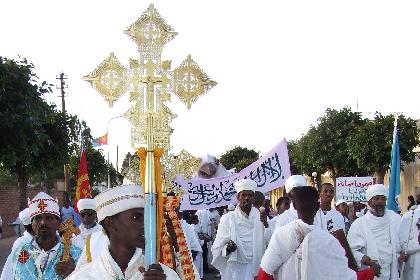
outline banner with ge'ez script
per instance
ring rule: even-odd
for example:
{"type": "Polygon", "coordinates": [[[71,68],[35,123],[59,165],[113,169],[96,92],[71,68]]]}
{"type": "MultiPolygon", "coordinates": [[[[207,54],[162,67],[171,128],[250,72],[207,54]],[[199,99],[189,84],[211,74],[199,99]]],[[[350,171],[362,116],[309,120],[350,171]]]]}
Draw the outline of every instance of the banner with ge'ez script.
{"type": "Polygon", "coordinates": [[[290,175],[290,167],[286,140],[284,138],[279,144],[263,157],[258,160],[239,172],[231,175],[210,179],[195,178],[188,180],[179,175],[171,182],[175,188],[183,187],[184,193],[181,204],[181,210],[190,210],[207,209],[237,203],[236,194],[234,187],[234,183],[239,180],[245,178],[249,178],[255,181],[258,187],[257,190],[264,193],[283,186],[286,180],[290,175]]]}
{"type": "Polygon", "coordinates": [[[374,184],[374,177],[337,177],[336,180],[336,200],[343,199],[348,202],[353,201],[357,201],[366,202],[366,191],[368,187],[374,184]]]}

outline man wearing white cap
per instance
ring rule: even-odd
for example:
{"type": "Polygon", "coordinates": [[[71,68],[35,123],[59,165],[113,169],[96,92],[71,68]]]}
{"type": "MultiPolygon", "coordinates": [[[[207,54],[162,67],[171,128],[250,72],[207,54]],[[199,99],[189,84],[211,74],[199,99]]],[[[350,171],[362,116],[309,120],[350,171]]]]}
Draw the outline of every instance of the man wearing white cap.
{"type": "MultiPolygon", "coordinates": [[[[289,209],[286,210],[281,214],[277,216],[275,222],[270,222],[264,233],[264,237],[266,244],[268,244],[276,228],[283,226],[297,219],[298,217],[297,213],[291,202],[289,209]]],[[[293,201],[294,188],[308,186],[308,185],[305,179],[302,175],[292,175],[286,180],[285,185],[285,190],[289,198],[293,201]]]]}
{"type": "Polygon", "coordinates": [[[69,276],[68,280],[85,279],[83,280],[96,279],[106,280],[117,279],[133,279],[157,280],[161,279],[176,280],[180,279],[174,271],[163,265],[151,265],[148,270],[144,273],[144,257],[143,253],[145,244],[144,229],[144,196],[140,187],[136,185],[124,185],[118,187],[112,188],[107,191],[102,193],[95,197],[95,201],[98,219],[109,239],[109,245],[104,247],[100,256],[92,262],[82,267],[69,276]]]}
{"type": "MultiPolygon", "coordinates": [[[[30,212],[29,208],[26,208],[19,213],[19,218],[23,225],[24,225],[25,229],[23,236],[19,237],[13,244],[11,252],[13,252],[16,248],[20,247],[29,242],[33,239],[33,235],[34,235],[32,228],[30,216],[30,212]]],[[[4,280],[8,279],[13,280],[12,258],[12,254],[9,254],[9,255],[6,261],[1,275],[0,280],[4,280]]]]}
{"type": "Polygon", "coordinates": [[[381,276],[374,279],[389,280],[394,280],[399,279],[398,272],[398,259],[403,260],[405,256],[401,255],[401,247],[398,234],[401,219],[399,215],[391,211],[385,209],[388,192],[388,188],[382,184],[376,184],[369,187],[366,192],[366,196],[370,210],[363,216],[354,221],[350,228],[347,238],[351,249],[356,260],[359,266],[364,267],[370,267],[377,263],[381,268],[381,276]]]}
{"type": "Polygon", "coordinates": [[[348,217],[348,206],[347,202],[343,199],[338,199],[335,204],[337,212],[338,211],[342,215],[343,221],[345,225],[345,233],[347,234],[350,227],[350,221],[348,217]]]}
{"type": "Polygon", "coordinates": [[[16,248],[12,253],[13,279],[17,280],[30,279],[65,279],[74,269],[81,252],[82,250],[72,245],[69,247],[70,258],[68,262],[61,262],[60,259],[63,254],[64,247],[57,233],[60,226],[60,215],[58,201],[45,193],[39,192],[29,203],[30,216],[34,233],[34,238],[28,243],[16,248]]]}
{"type": "Polygon", "coordinates": [[[227,213],[221,217],[215,241],[211,249],[213,254],[213,258],[212,265],[220,271],[222,280],[253,280],[258,272],[260,261],[265,249],[264,238],[264,227],[261,220],[259,210],[252,206],[257,185],[253,180],[247,179],[243,179],[235,182],[235,189],[237,193],[237,198],[239,203],[235,210],[227,213]]]}
{"type": "Polygon", "coordinates": [[[97,215],[95,205],[95,200],[93,199],[80,199],[77,203],[77,207],[79,211],[81,217],[82,223],[79,227],[81,234],[79,234],[83,237],[84,241],[92,234],[94,233],[102,230],[102,228],[97,222],[97,215]]]}

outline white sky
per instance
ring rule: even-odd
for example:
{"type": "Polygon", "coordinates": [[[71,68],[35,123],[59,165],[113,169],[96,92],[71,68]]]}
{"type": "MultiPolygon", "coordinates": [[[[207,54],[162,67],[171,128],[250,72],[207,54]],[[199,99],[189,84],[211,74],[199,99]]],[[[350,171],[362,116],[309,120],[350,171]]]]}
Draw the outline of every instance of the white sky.
{"type": "MultiPolygon", "coordinates": [[[[162,18],[179,34],[164,48],[162,60],[172,60],[172,68],[177,67],[189,54],[218,85],[198,100],[188,112],[173,95],[171,109],[179,116],[171,123],[174,130],[171,141],[174,153],[184,149],[197,156],[208,153],[218,156],[237,145],[253,148],[264,154],[278,143],[284,135],[288,140],[298,138],[322,115],[327,107],[340,108],[348,106],[356,110],[357,98],[361,112],[403,112],[413,118],[420,118],[420,1],[230,1],[223,0],[201,1],[195,0],[185,1],[153,1],[162,18]]],[[[82,81],[81,77],[91,72],[113,50],[121,63],[128,67],[128,59],[137,57],[136,45],[122,32],[144,12],[151,1],[111,1],[87,0],[59,1],[54,0],[33,1],[3,0],[1,4],[0,29],[0,55],[15,59],[19,55],[32,61],[41,80],[57,84],[56,75],[63,71],[68,75],[66,109],[86,121],[91,128],[93,137],[101,136],[106,132],[108,120],[125,112],[129,107],[127,93],[111,108],[87,82],[82,81]]],[[[109,126],[109,139],[111,159],[115,163],[117,144],[120,150],[120,165],[130,146],[130,125],[124,118],[112,120],[109,126]]],[[[47,99],[61,106],[57,91],[47,99]]]]}

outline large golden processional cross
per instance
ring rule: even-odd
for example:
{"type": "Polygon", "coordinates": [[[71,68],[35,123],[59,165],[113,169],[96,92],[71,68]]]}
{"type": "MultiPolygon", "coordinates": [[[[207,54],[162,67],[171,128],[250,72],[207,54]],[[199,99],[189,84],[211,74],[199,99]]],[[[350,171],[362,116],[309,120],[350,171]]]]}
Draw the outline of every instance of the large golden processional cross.
{"type": "Polygon", "coordinates": [[[124,68],[112,52],[93,72],[82,78],[88,82],[103,96],[110,106],[125,92],[130,92],[129,101],[135,104],[123,115],[130,121],[133,126],[131,133],[131,143],[133,147],[147,146],[146,164],[145,188],[146,205],[145,209],[146,265],[156,263],[156,194],[154,162],[153,154],[156,147],[161,147],[167,151],[170,146],[170,136],[174,130],[169,125],[176,116],[165,104],[171,97],[170,93],[174,93],[188,108],[202,95],[217,84],[208,77],[192,59],[190,55],[184,60],[178,68],[171,70],[171,61],[161,61],[162,48],[178,34],[170,26],[166,24],[152,4],[125,32],[138,46],[139,59],[129,59],[129,69],[124,68]]]}

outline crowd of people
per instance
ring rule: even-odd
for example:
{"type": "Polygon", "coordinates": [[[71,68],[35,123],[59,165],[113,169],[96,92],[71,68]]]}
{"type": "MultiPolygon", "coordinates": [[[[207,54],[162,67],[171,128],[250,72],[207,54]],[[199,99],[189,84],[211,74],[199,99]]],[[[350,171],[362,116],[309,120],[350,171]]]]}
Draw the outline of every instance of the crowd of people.
{"type": "MultiPolygon", "coordinates": [[[[302,175],[293,175],[287,179],[285,186],[286,196],[279,198],[276,203],[276,209],[271,209],[269,201],[262,193],[258,192],[256,183],[248,178],[235,182],[238,204],[194,211],[180,211],[179,207],[175,209],[193,264],[193,279],[202,279],[207,272],[214,271],[223,280],[257,280],[292,279],[313,280],[346,279],[420,280],[420,208],[415,205],[420,203],[420,195],[416,196],[415,202],[403,216],[386,209],[387,187],[381,184],[370,186],[366,193],[367,203],[334,201],[334,185],[325,182],[318,188],[310,187],[302,175]]],[[[144,259],[145,238],[144,225],[144,196],[140,187],[131,183],[107,190],[92,199],[80,199],[77,204],[80,219],[78,228],[70,229],[71,243],[67,244],[62,222],[68,218],[77,219],[68,199],[60,210],[57,200],[42,192],[30,200],[28,208],[19,213],[19,218],[26,230],[22,236],[16,240],[4,266],[0,280],[25,279],[156,279],[185,279],[182,259],[175,232],[175,225],[165,219],[175,266],[170,267],[162,263],[146,266],[144,259]]]]}

